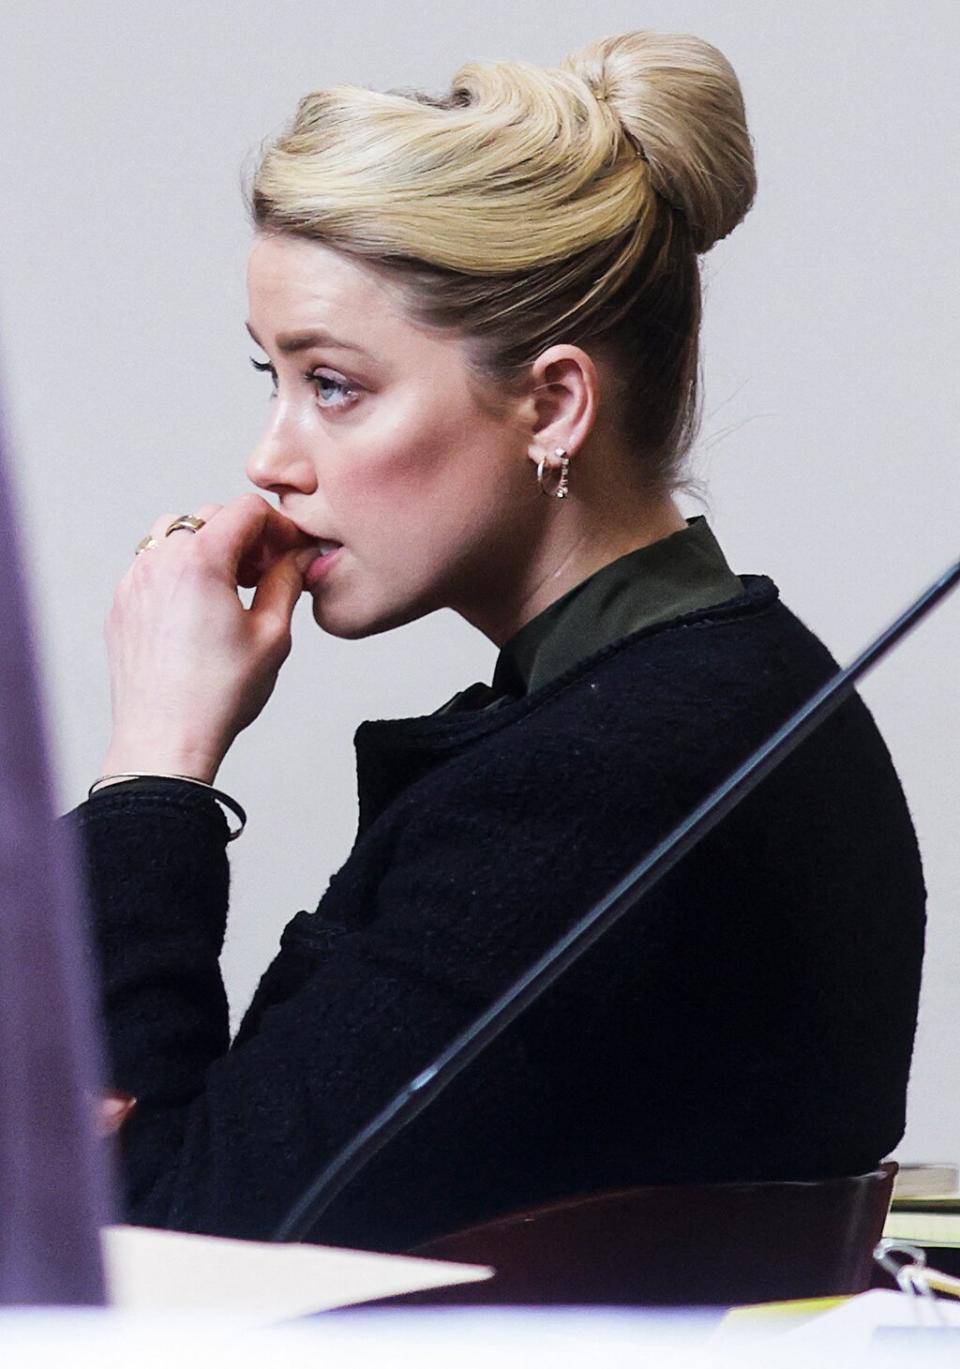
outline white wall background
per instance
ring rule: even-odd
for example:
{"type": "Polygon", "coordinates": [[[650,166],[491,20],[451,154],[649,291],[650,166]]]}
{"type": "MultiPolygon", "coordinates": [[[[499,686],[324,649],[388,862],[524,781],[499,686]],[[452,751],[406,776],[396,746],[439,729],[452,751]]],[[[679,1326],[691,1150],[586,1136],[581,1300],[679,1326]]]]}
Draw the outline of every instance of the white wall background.
{"type": "MultiPolygon", "coordinates": [[[[79,802],[99,768],[110,730],[102,622],[137,541],[157,514],[230,498],[247,488],[242,465],[265,409],[266,387],[247,365],[243,269],[249,237],[238,188],[243,165],[307,90],[336,82],[443,89],[462,60],[489,57],[554,62],[592,38],[640,27],[692,32],[719,45],[739,71],[757,149],[761,192],[748,221],[707,258],[706,401],[698,471],[708,481],[712,522],[736,570],[771,573],[786,600],[844,661],[958,554],[957,85],[960,9],[954,0],[688,0],[594,0],[590,6],[547,0],[321,5],[314,0],[154,0],[2,0],[0,10],[0,347],[3,387],[47,678],[63,810],[79,802]]],[[[219,781],[249,808],[250,827],[231,852],[234,890],[226,967],[234,1008],[242,1007],[291,913],[313,905],[350,846],[355,818],[352,731],[361,718],[428,712],[461,685],[489,673],[493,648],[447,613],[377,639],[348,644],[320,636],[302,600],[295,623],[295,649],[266,713],[230,752],[219,781]]],[[[960,989],[960,835],[956,693],[959,683],[960,595],[916,632],[863,690],[893,750],[921,838],[930,895],[930,937],[904,1156],[960,1159],[960,1058],[954,1032],[960,989]]]]}

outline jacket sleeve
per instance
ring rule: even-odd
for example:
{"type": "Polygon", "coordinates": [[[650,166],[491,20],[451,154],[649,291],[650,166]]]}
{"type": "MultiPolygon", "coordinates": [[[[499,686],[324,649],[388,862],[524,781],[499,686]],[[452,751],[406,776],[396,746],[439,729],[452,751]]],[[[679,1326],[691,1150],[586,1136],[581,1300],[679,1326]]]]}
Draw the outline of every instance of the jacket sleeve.
{"type": "MultiPolygon", "coordinates": [[[[228,880],[225,821],[209,796],[171,783],[168,787],[99,794],[69,815],[80,824],[88,866],[112,1071],[109,1083],[138,1099],[121,1137],[127,1220],[148,1225],[264,1239],[321,1166],[479,1012],[482,1000],[447,964],[424,976],[412,942],[429,937],[452,910],[449,866],[443,859],[444,834],[433,829],[432,874],[421,871],[419,847],[390,870],[367,913],[373,925],[346,928],[313,913],[294,918],[256,997],[254,1013],[230,1048],[226,1000],[218,966],[225,925],[228,880]]],[[[388,1225],[376,1216],[389,1202],[390,1181],[368,1191],[372,1245],[389,1249],[388,1225]]],[[[319,1230],[316,1237],[364,1245],[364,1219],[354,1214],[319,1230]]],[[[497,1059],[522,1094],[528,1070],[518,1041],[497,1059]]],[[[529,1078],[525,1106],[537,1107],[538,1082],[529,1078]]],[[[486,1104],[483,1116],[462,1123],[494,1126],[486,1104]]],[[[429,1190],[438,1170],[431,1164],[425,1173],[429,1190]]]]}
{"type": "Polygon", "coordinates": [[[98,957],[111,1076],[107,1085],[133,1094],[139,1100],[157,1100],[173,1106],[193,1096],[202,1085],[205,1070],[228,1046],[228,1007],[218,963],[226,924],[229,876],[226,854],[227,824],[215,800],[195,787],[174,781],[151,780],[117,784],[100,791],[64,818],[79,828],[91,918],[91,938],[98,957]]]}

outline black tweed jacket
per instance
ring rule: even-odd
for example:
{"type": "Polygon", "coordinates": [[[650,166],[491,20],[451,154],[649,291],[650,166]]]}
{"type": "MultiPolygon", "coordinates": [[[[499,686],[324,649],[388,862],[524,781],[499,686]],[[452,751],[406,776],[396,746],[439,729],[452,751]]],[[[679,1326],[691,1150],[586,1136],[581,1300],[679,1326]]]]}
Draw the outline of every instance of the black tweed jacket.
{"type": "MultiPolygon", "coordinates": [[[[113,1083],[140,1100],[122,1144],[127,1219],[140,1223],[263,1238],[318,1169],[393,1094],[836,668],[825,648],[780,602],[769,579],[747,576],[737,599],[643,630],[608,647],[545,687],[497,710],[362,724],[356,736],[361,820],[353,851],[314,910],[295,915],[232,1045],[218,963],[229,900],[224,818],[207,795],[175,780],[106,788],[62,819],[80,827],[99,953],[113,1083]]],[[[812,737],[345,1190],[314,1233],[318,1241],[396,1250],[486,1217],[563,1194],[636,1183],[815,1177],[865,1170],[900,1139],[920,980],[925,894],[914,831],[889,754],[863,702],[853,697],[812,737]]]]}

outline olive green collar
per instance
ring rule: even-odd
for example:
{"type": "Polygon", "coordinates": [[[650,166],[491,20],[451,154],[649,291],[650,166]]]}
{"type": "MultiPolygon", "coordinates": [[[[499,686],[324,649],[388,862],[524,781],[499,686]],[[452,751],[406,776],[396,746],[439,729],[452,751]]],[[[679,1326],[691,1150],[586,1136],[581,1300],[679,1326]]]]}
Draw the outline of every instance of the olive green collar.
{"type": "Polygon", "coordinates": [[[741,580],[734,575],[703,515],[689,520],[686,528],[623,556],[593,574],[527,623],[502,647],[493,679],[493,691],[519,697],[542,686],[606,645],[660,621],[728,600],[744,592],[741,580]]]}
{"type": "Polygon", "coordinates": [[[490,707],[526,696],[611,643],[654,624],[731,600],[744,592],[743,582],[732,572],[704,516],[688,519],[686,528],[629,553],[601,568],[528,622],[502,646],[496,665],[491,687],[476,684],[455,697],[440,712],[490,707]]]}

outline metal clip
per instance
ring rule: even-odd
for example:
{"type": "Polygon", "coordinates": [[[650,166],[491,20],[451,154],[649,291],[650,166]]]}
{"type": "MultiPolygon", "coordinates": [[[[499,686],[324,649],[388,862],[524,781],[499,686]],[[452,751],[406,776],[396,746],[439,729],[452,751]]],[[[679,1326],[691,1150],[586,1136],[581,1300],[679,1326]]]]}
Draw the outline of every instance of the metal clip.
{"type": "Polygon", "coordinates": [[[910,1298],[914,1316],[918,1324],[923,1324],[925,1319],[941,1326],[947,1323],[931,1285],[931,1279],[940,1280],[934,1271],[927,1269],[926,1254],[922,1248],[906,1242],[886,1238],[881,1240],[874,1250],[873,1257],[880,1266],[894,1278],[901,1292],[910,1298]]]}

